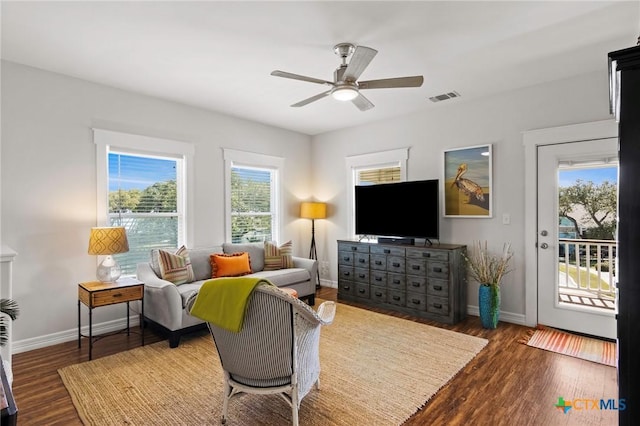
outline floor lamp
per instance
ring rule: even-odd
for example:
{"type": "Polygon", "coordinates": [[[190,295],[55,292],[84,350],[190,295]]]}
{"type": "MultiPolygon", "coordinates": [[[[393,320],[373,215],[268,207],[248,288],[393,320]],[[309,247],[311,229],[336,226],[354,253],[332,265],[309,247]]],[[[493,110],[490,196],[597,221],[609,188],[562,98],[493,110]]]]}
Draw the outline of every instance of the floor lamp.
{"type": "MultiPolygon", "coordinates": [[[[311,245],[309,254],[309,258],[312,259],[318,260],[315,239],[315,219],[322,219],[326,218],[326,203],[314,202],[302,202],[300,210],[300,218],[312,219],[312,232],[311,245]]],[[[318,264],[316,289],[320,287],[320,281],[319,266],[318,264]]]]}

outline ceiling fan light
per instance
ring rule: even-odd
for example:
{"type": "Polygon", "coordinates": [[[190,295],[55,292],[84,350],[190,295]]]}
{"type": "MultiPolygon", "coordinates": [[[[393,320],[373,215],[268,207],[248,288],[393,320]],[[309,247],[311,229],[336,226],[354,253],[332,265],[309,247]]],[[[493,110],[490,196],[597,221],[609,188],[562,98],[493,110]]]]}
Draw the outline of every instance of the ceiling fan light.
{"type": "Polygon", "coordinates": [[[336,87],[331,93],[333,98],[340,101],[349,101],[354,99],[358,96],[359,92],[355,88],[347,86],[348,87],[336,87]]]}

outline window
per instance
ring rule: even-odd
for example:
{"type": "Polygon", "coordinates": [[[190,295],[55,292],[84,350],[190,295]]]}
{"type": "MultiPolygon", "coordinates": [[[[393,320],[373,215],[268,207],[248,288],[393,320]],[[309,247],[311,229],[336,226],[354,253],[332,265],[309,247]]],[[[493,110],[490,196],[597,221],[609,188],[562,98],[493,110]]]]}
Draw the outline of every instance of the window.
{"type": "Polygon", "coordinates": [[[225,149],[225,159],[227,174],[227,234],[227,241],[238,243],[273,241],[279,241],[280,217],[279,192],[278,177],[284,161],[280,158],[225,149]]]}
{"type": "Polygon", "coordinates": [[[354,201],[355,191],[354,189],[356,185],[367,185],[405,181],[406,179],[406,164],[408,157],[408,148],[402,148],[400,149],[347,157],[346,160],[348,170],[350,194],[348,199],[349,205],[350,217],[348,233],[355,238],[355,205],[354,201]]]}
{"type": "Polygon", "coordinates": [[[121,266],[123,275],[135,275],[137,263],[148,262],[150,250],[159,248],[174,249],[186,243],[186,171],[187,156],[174,152],[186,148],[190,152],[191,145],[173,141],[163,141],[177,145],[165,152],[158,152],[159,140],[138,136],[95,130],[95,137],[98,148],[99,164],[106,164],[104,172],[98,172],[98,191],[99,195],[98,226],[125,226],[129,243],[129,252],[113,255],[121,266]]]}
{"type": "MultiPolygon", "coordinates": [[[[183,240],[184,221],[183,210],[178,202],[178,176],[181,176],[182,160],[178,159],[127,154],[110,151],[108,156],[109,216],[109,226],[125,226],[129,243],[129,252],[113,255],[121,266],[123,275],[134,275],[137,263],[148,261],[150,250],[156,248],[177,248],[183,240]]],[[[182,181],[179,187],[183,187],[182,181]]]]}
{"type": "Polygon", "coordinates": [[[231,240],[235,243],[257,242],[272,241],[272,230],[276,228],[274,224],[275,215],[272,208],[274,204],[272,185],[275,172],[265,169],[231,167],[231,240]]]}
{"type": "Polygon", "coordinates": [[[391,165],[385,167],[385,166],[373,168],[367,168],[355,169],[356,177],[356,181],[355,185],[370,185],[384,183],[401,182],[401,167],[398,165],[391,165]]]}

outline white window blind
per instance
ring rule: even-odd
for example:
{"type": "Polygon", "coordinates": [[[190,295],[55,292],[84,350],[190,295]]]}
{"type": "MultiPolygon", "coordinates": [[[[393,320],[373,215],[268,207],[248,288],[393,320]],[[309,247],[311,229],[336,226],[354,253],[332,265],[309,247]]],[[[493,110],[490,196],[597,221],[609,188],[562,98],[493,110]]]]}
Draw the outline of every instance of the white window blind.
{"type": "Polygon", "coordinates": [[[182,201],[184,196],[183,159],[177,158],[130,153],[108,150],[108,218],[111,226],[125,226],[129,243],[129,252],[118,254],[114,256],[122,268],[122,275],[135,275],[137,263],[148,262],[151,249],[158,248],[175,249],[184,239],[185,220],[182,201]]]}
{"type": "Polygon", "coordinates": [[[384,183],[401,182],[401,169],[398,165],[393,167],[385,167],[365,169],[357,169],[357,185],[367,185],[384,183]]]}
{"type": "Polygon", "coordinates": [[[231,199],[231,239],[233,243],[272,241],[274,237],[274,231],[276,227],[277,205],[275,201],[275,194],[276,170],[265,168],[246,167],[235,165],[231,167],[230,195],[231,199]]]}

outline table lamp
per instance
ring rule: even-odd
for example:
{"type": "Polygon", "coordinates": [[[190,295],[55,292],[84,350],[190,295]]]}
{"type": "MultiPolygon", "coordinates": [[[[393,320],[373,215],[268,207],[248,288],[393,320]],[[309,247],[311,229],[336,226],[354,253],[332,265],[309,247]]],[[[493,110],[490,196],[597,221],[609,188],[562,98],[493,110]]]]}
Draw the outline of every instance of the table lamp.
{"type": "MultiPolygon", "coordinates": [[[[326,203],[316,202],[302,202],[300,210],[300,218],[312,219],[312,234],[311,245],[310,249],[309,258],[317,260],[317,253],[315,239],[315,219],[322,219],[326,218],[326,210],[327,206],[326,203]]],[[[317,272],[317,287],[319,286],[320,280],[319,273],[319,269],[317,272]]]]}
{"type": "Polygon", "coordinates": [[[88,253],[92,255],[106,255],[106,257],[98,266],[96,275],[98,280],[104,282],[114,282],[121,276],[121,269],[117,262],[111,255],[118,253],[128,252],[129,248],[125,228],[123,227],[92,227],[89,242],[88,253]]]}

